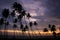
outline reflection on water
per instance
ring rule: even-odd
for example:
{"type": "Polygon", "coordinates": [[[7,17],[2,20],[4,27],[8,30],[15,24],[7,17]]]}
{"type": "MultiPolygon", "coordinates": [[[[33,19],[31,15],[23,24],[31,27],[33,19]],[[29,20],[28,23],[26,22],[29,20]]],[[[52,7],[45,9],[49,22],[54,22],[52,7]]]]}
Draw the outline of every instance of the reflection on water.
{"type": "MultiPolygon", "coordinates": [[[[48,36],[46,35],[51,36],[52,34],[52,32],[51,31],[47,32],[43,32],[42,30],[37,30],[31,31],[31,30],[23,32],[20,30],[0,30],[0,34],[3,34],[4,36],[4,32],[8,35],[17,35],[15,36],[19,35],[17,36],[23,35],[30,36],[28,35],[33,36],[31,35],[36,36],[40,36],[38,35],[44,36],[48,36]]],[[[56,33],[60,33],[59,32],[57,29],[56,33]]]]}

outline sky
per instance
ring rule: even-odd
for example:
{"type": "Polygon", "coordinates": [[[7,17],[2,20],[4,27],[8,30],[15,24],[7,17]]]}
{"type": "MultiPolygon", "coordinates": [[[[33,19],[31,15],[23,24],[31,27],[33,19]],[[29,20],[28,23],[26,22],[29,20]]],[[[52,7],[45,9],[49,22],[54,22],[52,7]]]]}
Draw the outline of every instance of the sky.
{"type": "Polygon", "coordinates": [[[53,24],[51,25],[55,24],[58,28],[60,25],[60,0],[0,0],[0,13],[1,15],[2,9],[6,8],[13,9],[11,7],[14,2],[18,2],[18,3],[22,4],[23,8],[28,12],[31,14],[32,17],[33,18],[29,20],[33,21],[37,21],[38,25],[39,30],[40,29],[44,29],[42,28],[48,27],[48,24],[53,24]]]}

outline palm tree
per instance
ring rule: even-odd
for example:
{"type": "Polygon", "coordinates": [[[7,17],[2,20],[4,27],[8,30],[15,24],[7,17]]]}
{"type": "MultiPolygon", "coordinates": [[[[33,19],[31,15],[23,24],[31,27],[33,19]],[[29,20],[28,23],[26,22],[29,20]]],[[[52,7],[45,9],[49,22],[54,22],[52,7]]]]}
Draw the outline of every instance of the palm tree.
{"type": "Polygon", "coordinates": [[[9,25],[9,21],[5,22],[5,25],[8,26],[9,25]]]}
{"type": "Polygon", "coordinates": [[[30,13],[27,14],[28,19],[31,17],[30,13]]]}
{"type": "Polygon", "coordinates": [[[46,28],[45,27],[43,31],[45,32],[48,32],[48,29],[46,28]]]}
{"type": "MultiPolygon", "coordinates": [[[[6,20],[5,25],[6,27],[7,25],[6,29],[9,29],[7,27],[10,25],[8,20],[7,22],[6,20]]],[[[7,34],[6,38],[8,36],[8,32],[4,32],[7,34]]]]}
{"type": "Polygon", "coordinates": [[[29,25],[25,25],[25,29],[28,30],[29,29],[28,26],[29,25]]]}
{"type": "Polygon", "coordinates": [[[10,15],[13,17],[15,17],[15,10],[13,10],[10,15]]]}
{"type": "Polygon", "coordinates": [[[54,32],[52,33],[55,38],[56,36],[56,31],[55,33],[56,29],[56,26],[54,25],[50,25],[49,23],[49,26],[47,27],[49,27],[51,32],[54,32]]]}
{"type": "Polygon", "coordinates": [[[9,9],[3,9],[2,13],[2,17],[7,18],[9,15],[9,9]]]}
{"type": "Polygon", "coordinates": [[[18,17],[19,21],[21,21],[23,17],[24,16],[20,15],[18,17]]]}
{"type": "Polygon", "coordinates": [[[17,23],[18,20],[15,18],[13,22],[13,23],[17,23]]]}
{"type": "Polygon", "coordinates": [[[25,16],[26,14],[25,10],[23,10],[21,14],[21,15],[25,16]]]}
{"type": "Polygon", "coordinates": [[[20,13],[21,13],[22,9],[23,11],[22,5],[16,2],[14,2],[12,7],[20,13]]]}
{"type": "Polygon", "coordinates": [[[24,27],[24,25],[22,23],[20,26],[21,31],[24,27]]]}
{"type": "MultiPolygon", "coordinates": [[[[5,9],[7,8],[3,9],[2,14],[3,19],[4,17],[4,22],[5,26],[4,29],[5,31],[6,29],[6,25],[7,27],[6,22],[9,15],[9,9],[5,9]]],[[[5,37],[6,37],[5,34],[6,34],[4,30],[4,36],[5,37]]]]}
{"type": "MultiPolygon", "coordinates": [[[[3,23],[4,25],[4,19],[2,18],[0,18],[0,31],[2,28],[3,23]]],[[[0,32],[0,35],[2,35],[2,32],[0,32]]]]}
{"type": "Polygon", "coordinates": [[[50,25],[49,23],[48,27],[49,27],[51,32],[55,32],[56,30],[56,26],[54,25],[50,25]]]}
{"type": "Polygon", "coordinates": [[[56,31],[55,33],[56,29],[55,27],[57,26],[53,25],[52,25],[51,31],[53,32],[53,36],[56,37],[56,31]]]}
{"type": "Polygon", "coordinates": [[[56,37],[56,33],[57,32],[53,31],[53,36],[55,40],[56,37]]]}
{"type": "Polygon", "coordinates": [[[32,27],[33,23],[31,22],[29,24],[32,31],[32,27]]]}
{"type": "Polygon", "coordinates": [[[48,27],[51,28],[51,24],[49,24],[48,27]]]}
{"type": "Polygon", "coordinates": [[[24,32],[28,30],[28,26],[26,24],[25,27],[21,30],[24,32]]]}
{"type": "MultiPolygon", "coordinates": [[[[49,29],[45,28],[44,27],[43,32],[48,32],[48,30],[49,29]]],[[[46,33],[46,35],[47,35],[47,34],[46,33]]]]}
{"type": "Polygon", "coordinates": [[[17,26],[16,24],[13,24],[14,32],[14,38],[15,36],[15,30],[17,26]]]}
{"type": "Polygon", "coordinates": [[[4,19],[2,18],[0,18],[0,24],[1,26],[4,22],[4,19]]]}
{"type": "MultiPolygon", "coordinates": [[[[2,18],[0,18],[0,26],[2,26],[4,23],[4,19],[2,18]]],[[[1,27],[0,28],[1,30],[1,27]]]]}
{"type": "MultiPolygon", "coordinates": [[[[31,23],[29,19],[31,16],[30,13],[27,14],[26,11],[23,8],[22,5],[16,2],[13,3],[12,8],[13,8],[12,12],[9,11],[9,9],[6,9],[7,8],[3,9],[3,11],[2,11],[2,18],[0,19],[0,25],[3,25],[4,23],[5,27],[4,28],[5,31],[7,29],[7,27],[9,25],[9,21],[7,20],[9,16],[12,16],[13,17],[13,28],[14,28],[14,36],[15,36],[15,30],[17,28],[17,24],[16,24],[18,22],[18,20],[20,21],[20,28],[22,30],[22,32],[24,32],[26,31],[29,30],[29,26],[30,26],[31,30],[32,30],[33,23],[32,22],[31,23]],[[22,18],[24,17],[24,19],[26,19],[25,16],[28,18],[29,21],[29,25],[27,25],[27,22],[25,21],[25,24],[22,24],[22,18]],[[20,14],[17,16],[18,17],[18,19],[17,18],[15,18],[15,15],[16,15],[16,10],[20,14]],[[14,18],[15,18],[15,19],[14,18]],[[25,25],[25,26],[24,25],[25,25]]],[[[34,24],[35,26],[37,26],[37,23],[35,21],[34,24]]]]}
{"type": "Polygon", "coordinates": [[[36,21],[34,21],[34,26],[36,26],[36,28],[40,35],[40,31],[38,31],[38,29],[37,25],[38,25],[36,21]]]}
{"type": "MultiPolygon", "coordinates": [[[[2,17],[6,20],[4,20],[6,23],[7,19],[8,15],[9,17],[9,9],[3,9],[2,13],[2,17]]],[[[6,26],[5,24],[5,28],[6,30],[6,26]]]]}
{"type": "Polygon", "coordinates": [[[15,23],[13,26],[14,30],[17,26],[15,23]]]}
{"type": "Polygon", "coordinates": [[[56,28],[55,27],[57,26],[53,25],[52,24],[51,30],[52,32],[56,31],[56,28]]]}

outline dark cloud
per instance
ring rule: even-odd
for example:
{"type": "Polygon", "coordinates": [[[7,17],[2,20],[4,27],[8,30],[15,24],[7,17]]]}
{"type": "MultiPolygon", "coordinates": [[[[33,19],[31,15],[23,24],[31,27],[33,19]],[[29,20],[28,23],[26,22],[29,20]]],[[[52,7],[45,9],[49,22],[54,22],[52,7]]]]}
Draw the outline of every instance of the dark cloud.
{"type": "Polygon", "coordinates": [[[44,14],[45,12],[45,16],[50,17],[60,18],[60,0],[34,0],[36,1],[40,2],[39,1],[43,4],[39,5],[42,6],[46,8],[44,14]]]}
{"type": "Polygon", "coordinates": [[[50,0],[46,2],[46,8],[45,15],[50,17],[54,17],[59,18],[60,16],[60,0],[50,0]]]}

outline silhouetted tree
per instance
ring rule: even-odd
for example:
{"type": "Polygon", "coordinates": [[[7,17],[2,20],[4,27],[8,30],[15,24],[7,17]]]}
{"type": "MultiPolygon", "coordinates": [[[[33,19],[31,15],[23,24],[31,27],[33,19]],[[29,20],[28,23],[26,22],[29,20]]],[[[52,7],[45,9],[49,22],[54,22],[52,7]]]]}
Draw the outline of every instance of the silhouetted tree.
{"type": "Polygon", "coordinates": [[[24,25],[22,23],[20,26],[21,31],[24,27],[24,25]]]}
{"type": "Polygon", "coordinates": [[[0,30],[1,28],[4,23],[4,19],[2,18],[0,18],[0,30]]]}
{"type": "Polygon", "coordinates": [[[21,12],[23,9],[22,5],[16,2],[14,2],[12,7],[20,13],[21,13],[21,12]]]}
{"type": "Polygon", "coordinates": [[[28,30],[28,26],[26,24],[25,27],[21,30],[24,32],[28,30]]]}
{"type": "Polygon", "coordinates": [[[29,28],[28,27],[28,25],[25,25],[26,32],[29,28]]]}
{"type": "Polygon", "coordinates": [[[3,9],[2,13],[2,17],[7,18],[9,15],[9,9],[3,9]]]}
{"type": "Polygon", "coordinates": [[[17,23],[18,20],[15,18],[13,22],[13,23],[17,23]]]}
{"type": "Polygon", "coordinates": [[[32,16],[28,13],[27,15],[28,19],[32,16]]]}
{"type": "Polygon", "coordinates": [[[9,25],[9,21],[5,22],[5,25],[8,26],[9,25]]]}
{"type": "Polygon", "coordinates": [[[48,27],[51,28],[51,24],[49,24],[48,27]]]}
{"type": "MultiPolygon", "coordinates": [[[[2,14],[3,19],[4,18],[5,23],[6,24],[7,19],[9,15],[9,9],[5,9],[7,8],[3,9],[2,14]]],[[[5,29],[6,29],[6,25],[5,25],[5,29]]]]}
{"type": "Polygon", "coordinates": [[[13,10],[10,15],[13,17],[15,17],[15,10],[13,10]]]}
{"type": "Polygon", "coordinates": [[[19,15],[18,18],[20,21],[22,20],[23,16],[21,15],[19,15]]]}
{"type": "Polygon", "coordinates": [[[13,26],[14,30],[17,26],[15,23],[13,26]]]}
{"type": "MultiPolygon", "coordinates": [[[[4,28],[5,30],[8,25],[10,24],[10,20],[8,21],[8,18],[10,16],[11,18],[14,18],[12,19],[13,20],[13,28],[14,30],[18,27],[16,23],[18,23],[18,20],[20,22],[20,28],[22,30],[22,32],[28,31],[27,30],[29,30],[29,26],[30,26],[31,30],[33,25],[33,23],[32,22],[30,22],[29,18],[31,17],[30,13],[26,13],[26,11],[23,9],[22,5],[16,2],[13,3],[12,7],[13,9],[12,9],[12,12],[11,13],[9,9],[6,9],[7,8],[3,9],[3,11],[2,11],[2,18],[0,19],[0,25],[2,25],[4,23],[5,26],[4,28]],[[29,21],[29,25],[27,23],[25,19],[26,19],[25,17],[27,17],[29,21]],[[25,20],[25,24],[22,24],[22,20],[25,20]],[[19,14],[17,17],[19,18],[16,18],[16,12],[19,14]],[[24,19],[23,18],[24,18],[24,19]]],[[[35,26],[37,26],[37,23],[35,21],[34,24],[35,26]]],[[[15,32],[14,35],[15,35],[15,32]]]]}
{"type": "Polygon", "coordinates": [[[13,24],[14,32],[14,38],[15,36],[15,30],[17,27],[17,25],[15,24],[13,24]]]}
{"type": "Polygon", "coordinates": [[[32,27],[33,23],[31,22],[30,21],[29,25],[32,31],[32,27]]]}
{"type": "Polygon", "coordinates": [[[21,14],[23,16],[27,15],[26,14],[25,10],[23,10],[21,14]]]}
{"type": "Polygon", "coordinates": [[[40,35],[40,30],[39,32],[37,25],[39,24],[35,21],[34,22],[34,26],[36,26],[36,28],[40,35]]]}
{"type": "Polygon", "coordinates": [[[4,19],[2,18],[0,18],[0,25],[3,25],[4,21],[4,19]]]}
{"type": "MultiPolygon", "coordinates": [[[[10,13],[9,9],[5,9],[7,8],[3,9],[2,14],[2,19],[3,17],[2,21],[3,21],[4,18],[4,22],[5,26],[4,24],[4,29],[5,31],[7,27],[7,23],[6,22],[9,15],[9,11],[10,13]]],[[[6,37],[5,34],[6,34],[4,30],[4,37],[6,37]]],[[[3,23],[3,22],[2,22],[2,23],[3,23]]]]}
{"type": "Polygon", "coordinates": [[[52,24],[51,31],[56,31],[56,28],[55,27],[57,26],[53,25],[52,24]]]}
{"type": "Polygon", "coordinates": [[[48,29],[46,28],[45,27],[43,31],[45,32],[48,32],[48,29]]]}

